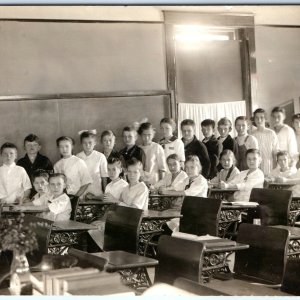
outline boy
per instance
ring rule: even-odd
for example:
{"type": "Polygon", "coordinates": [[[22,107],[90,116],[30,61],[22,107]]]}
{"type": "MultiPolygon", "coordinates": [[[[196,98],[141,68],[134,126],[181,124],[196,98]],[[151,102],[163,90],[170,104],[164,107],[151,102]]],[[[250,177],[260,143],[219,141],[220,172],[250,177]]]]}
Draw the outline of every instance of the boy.
{"type": "Polygon", "coordinates": [[[227,183],[221,181],[220,185],[222,189],[235,188],[239,190],[233,194],[234,201],[249,201],[250,196],[252,188],[263,188],[264,180],[264,176],[263,172],[258,168],[261,162],[261,158],[259,150],[255,149],[248,149],[246,153],[246,158],[247,164],[249,169],[243,171],[234,178],[234,179],[227,183]]]}
{"type": "MultiPolygon", "coordinates": [[[[224,117],[225,118],[221,118],[218,122],[218,128],[217,128],[220,135],[218,138],[219,148],[220,153],[219,154],[223,151],[227,149],[232,151],[234,154],[237,161],[238,159],[238,149],[236,141],[229,134],[232,129],[232,124],[230,120],[228,118],[224,117]]],[[[221,164],[219,163],[218,168],[219,172],[222,168],[221,164]]]]}
{"type": "Polygon", "coordinates": [[[36,193],[33,197],[31,202],[28,204],[32,204],[37,206],[39,205],[43,206],[47,206],[48,205],[49,195],[49,175],[47,171],[43,170],[36,170],[33,174],[32,181],[33,179],[33,185],[36,193]]]}
{"type": "Polygon", "coordinates": [[[204,138],[202,141],[206,147],[207,149],[211,164],[210,171],[208,178],[209,179],[211,179],[215,177],[218,171],[217,169],[219,153],[222,151],[219,151],[219,144],[217,139],[214,134],[215,126],[215,121],[211,119],[205,119],[205,120],[201,122],[201,127],[204,138]]]}
{"type": "Polygon", "coordinates": [[[3,164],[0,168],[0,203],[13,203],[18,202],[20,205],[24,202],[29,201],[29,197],[32,186],[29,178],[24,168],[16,165],[15,161],[17,157],[17,148],[14,144],[10,143],[5,143],[0,147],[1,156],[3,164]]]}
{"type": "Polygon", "coordinates": [[[51,162],[47,157],[40,154],[39,152],[41,148],[41,145],[39,137],[34,134],[30,134],[24,138],[24,148],[26,152],[26,155],[22,158],[17,161],[17,165],[23,167],[26,171],[30,179],[32,180],[32,176],[34,171],[39,169],[44,170],[49,172],[49,173],[53,171],[53,167],[51,162]]]}
{"type": "Polygon", "coordinates": [[[127,174],[129,185],[124,188],[121,194],[120,201],[119,205],[137,208],[145,210],[148,210],[148,199],[149,191],[147,187],[144,182],[139,181],[141,176],[142,168],[142,163],[134,158],[128,162],[127,174]]]}
{"type": "Polygon", "coordinates": [[[211,164],[207,149],[203,143],[197,139],[194,133],[195,131],[195,122],[190,119],[186,119],[181,122],[182,140],[184,142],[185,150],[185,157],[187,157],[191,155],[196,155],[199,159],[203,168],[202,173],[205,178],[208,178],[210,171],[211,164]]]}

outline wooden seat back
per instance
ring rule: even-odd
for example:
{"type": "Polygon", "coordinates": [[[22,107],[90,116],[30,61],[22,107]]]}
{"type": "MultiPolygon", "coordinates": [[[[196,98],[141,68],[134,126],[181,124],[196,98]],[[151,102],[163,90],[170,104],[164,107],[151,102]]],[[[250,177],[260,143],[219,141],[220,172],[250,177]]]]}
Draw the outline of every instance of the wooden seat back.
{"type": "Polygon", "coordinates": [[[281,290],[288,293],[295,295],[300,296],[300,275],[299,277],[300,271],[300,262],[299,258],[289,258],[287,262],[286,268],[282,285],[281,290]]]}

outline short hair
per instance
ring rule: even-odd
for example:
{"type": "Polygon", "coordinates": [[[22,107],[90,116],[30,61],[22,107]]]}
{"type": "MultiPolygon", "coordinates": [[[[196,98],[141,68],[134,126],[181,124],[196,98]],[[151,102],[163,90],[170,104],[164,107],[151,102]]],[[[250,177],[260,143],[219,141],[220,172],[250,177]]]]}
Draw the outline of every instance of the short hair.
{"type": "Polygon", "coordinates": [[[276,155],[276,159],[277,161],[279,157],[282,156],[288,156],[286,157],[290,158],[289,153],[286,151],[278,151],[276,155]]]}
{"type": "Polygon", "coordinates": [[[46,170],[40,169],[38,169],[34,171],[32,175],[32,180],[33,182],[36,178],[41,177],[45,179],[47,181],[49,181],[49,174],[46,170]]]}
{"type": "Polygon", "coordinates": [[[181,129],[182,129],[183,126],[193,126],[195,129],[195,124],[194,120],[190,119],[186,119],[182,121],[180,125],[181,129]]]}
{"type": "Polygon", "coordinates": [[[211,119],[206,119],[201,122],[201,126],[204,127],[211,126],[214,130],[215,128],[215,121],[211,119]]]}
{"type": "Polygon", "coordinates": [[[295,120],[300,120],[300,113],[296,113],[298,114],[294,114],[292,117],[292,122],[295,120]]]}
{"type": "Polygon", "coordinates": [[[122,131],[122,136],[124,133],[125,132],[133,132],[137,134],[137,132],[135,128],[130,126],[125,126],[122,131]]]}
{"type": "Polygon", "coordinates": [[[120,168],[122,168],[122,164],[121,160],[117,157],[111,157],[107,160],[107,164],[110,165],[115,164],[120,168]]]}
{"type": "Polygon", "coordinates": [[[128,170],[129,166],[136,166],[141,170],[143,169],[143,165],[141,161],[135,158],[132,158],[128,160],[127,163],[127,168],[128,170]]]}
{"type": "Polygon", "coordinates": [[[152,129],[154,132],[155,130],[153,126],[150,122],[145,122],[141,124],[138,130],[138,134],[141,135],[145,129],[146,130],[152,129]]]}
{"type": "Polygon", "coordinates": [[[264,109],[260,108],[259,108],[255,110],[253,114],[254,118],[256,114],[259,113],[263,113],[265,116],[266,118],[266,111],[264,109]]]}
{"type": "Polygon", "coordinates": [[[164,123],[171,125],[173,133],[176,129],[176,122],[171,118],[163,118],[162,120],[161,118],[160,125],[164,123]]]}
{"type": "Polygon", "coordinates": [[[171,154],[166,158],[167,163],[170,159],[173,159],[179,162],[180,162],[180,157],[175,153],[171,154]]]}
{"type": "Polygon", "coordinates": [[[70,142],[72,146],[75,144],[75,140],[74,142],[73,138],[66,136],[62,136],[60,137],[56,140],[56,144],[58,148],[60,143],[60,142],[65,141],[66,141],[70,142]]]}
{"type": "Polygon", "coordinates": [[[198,167],[199,169],[199,173],[203,172],[202,171],[202,166],[200,161],[198,157],[199,156],[194,155],[190,155],[186,158],[185,163],[186,166],[187,162],[191,162],[195,163],[198,167]]]}
{"type": "Polygon", "coordinates": [[[115,138],[115,133],[114,135],[113,131],[109,130],[104,130],[106,131],[103,131],[100,138],[101,142],[102,142],[104,137],[107,136],[109,136],[115,138]]]}
{"type": "Polygon", "coordinates": [[[252,153],[255,154],[259,154],[257,155],[261,156],[261,154],[259,150],[254,148],[251,148],[247,150],[245,156],[245,157],[249,156],[247,155],[252,153]]]}
{"type": "Polygon", "coordinates": [[[225,125],[229,125],[231,130],[232,126],[232,122],[226,117],[224,117],[222,118],[218,121],[218,126],[225,125]]]}
{"type": "Polygon", "coordinates": [[[1,155],[3,152],[3,150],[7,148],[14,149],[17,151],[17,146],[15,144],[8,142],[7,142],[3,144],[0,149],[1,155]]]}
{"type": "Polygon", "coordinates": [[[271,114],[276,113],[276,112],[283,113],[285,116],[286,114],[286,112],[284,108],[282,107],[277,107],[279,106],[275,107],[274,107],[271,112],[271,114]]]}
{"type": "Polygon", "coordinates": [[[52,178],[62,178],[65,184],[67,183],[67,178],[65,174],[61,173],[53,173],[49,175],[49,183],[51,179],[52,178]]]}
{"type": "Polygon", "coordinates": [[[240,121],[244,121],[248,123],[248,120],[246,116],[238,116],[235,120],[235,127],[237,123],[237,121],[242,120],[240,121]]]}
{"type": "Polygon", "coordinates": [[[39,144],[40,145],[41,145],[40,138],[36,135],[32,133],[28,135],[27,135],[24,140],[24,144],[25,146],[25,142],[35,142],[39,144]]]}
{"type": "Polygon", "coordinates": [[[223,156],[230,155],[233,159],[234,164],[236,161],[234,153],[230,150],[228,149],[223,150],[220,154],[220,160],[221,160],[223,156]]]}
{"type": "Polygon", "coordinates": [[[83,140],[83,139],[88,138],[95,138],[96,140],[97,135],[95,133],[88,130],[85,131],[80,134],[80,142],[84,141],[83,140]]]}

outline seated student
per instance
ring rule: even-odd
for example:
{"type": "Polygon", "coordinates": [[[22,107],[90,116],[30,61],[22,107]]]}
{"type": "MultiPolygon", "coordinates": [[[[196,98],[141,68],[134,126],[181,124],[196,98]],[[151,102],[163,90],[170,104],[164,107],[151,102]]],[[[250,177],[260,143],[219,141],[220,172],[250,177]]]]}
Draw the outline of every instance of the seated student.
{"type": "Polygon", "coordinates": [[[133,158],[132,160],[128,161],[127,176],[129,183],[123,190],[121,194],[120,201],[119,205],[130,207],[139,208],[139,209],[148,210],[148,201],[149,191],[147,187],[144,182],[140,182],[141,175],[143,171],[141,162],[133,158]]]}
{"type": "Polygon", "coordinates": [[[56,143],[62,157],[54,166],[55,173],[62,173],[66,176],[67,180],[67,194],[74,195],[79,197],[82,196],[92,182],[87,166],[83,160],[73,155],[72,152],[74,142],[72,138],[63,136],[56,140],[56,143]]]}
{"type": "Polygon", "coordinates": [[[222,189],[233,188],[239,189],[233,194],[234,201],[249,201],[250,196],[252,188],[263,188],[264,180],[264,176],[263,172],[258,168],[261,162],[261,158],[259,150],[255,149],[248,149],[246,153],[246,159],[249,170],[245,170],[240,173],[233,179],[227,183],[221,180],[220,186],[222,189]]]}
{"type": "Polygon", "coordinates": [[[226,149],[228,150],[223,150],[221,154],[220,155],[220,162],[222,166],[223,169],[222,169],[218,172],[217,176],[213,178],[210,182],[211,185],[215,187],[220,188],[220,183],[223,182],[228,182],[235,178],[240,172],[236,166],[235,165],[235,158],[234,153],[230,150],[226,149]]]}
{"type": "Polygon", "coordinates": [[[145,161],[146,159],[144,151],[138,146],[137,147],[136,142],[138,137],[137,132],[133,127],[129,127],[127,126],[123,128],[122,137],[123,135],[123,140],[126,146],[126,147],[119,151],[120,156],[121,155],[124,168],[127,168],[127,163],[130,159],[135,158],[142,162],[144,168],[145,166],[145,161]]]}
{"type": "Polygon", "coordinates": [[[163,118],[160,122],[160,126],[163,137],[159,142],[159,144],[163,147],[165,154],[166,159],[169,155],[173,154],[177,154],[180,160],[182,166],[184,165],[185,157],[184,146],[183,142],[174,135],[174,133],[176,129],[176,125],[175,121],[171,118],[163,118]]]}
{"type": "Polygon", "coordinates": [[[185,157],[187,157],[191,155],[196,155],[199,159],[200,162],[203,167],[202,173],[205,178],[208,178],[210,171],[211,164],[207,149],[203,143],[197,139],[194,133],[195,133],[195,127],[196,125],[194,121],[190,119],[186,119],[181,122],[182,140],[184,142],[185,150],[185,157]]]}
{"type": "Polygon", "coordinates": [[[93,149],[97,143],[96,134],[97,134],[96,130],[87,130],[85,131],[79,131],[80,136],[80,140],[83,148],[83,151],[77,154],[76,156],[83,160],[86,164],[90,175],[92,179],[92,183],[90,184],[85,192],[85,198],[90,199],[97,199],[102,195],[106,185],[107,181],[107,161],[105,155],[93,149]]]}
{"type": "Polygon", "coordinates": [[[51,161],[45,156],[40,154],[39,152],[41,149],[41,144],[40,140],[38,136],[34,134],[30,134],[24,138],[24,148],[26,152],[26,155],[22,158],[21,158],[17,161],[17,165],[23,167],[26,171],[30,179],[33,180],[32,176],[34,171],[40,169],[45,170],[50,173],[53,172],[53,167],[51,161]]]}
{"type": "MultiPolygon", "coordinates": [[[[230,134],[229,134],[232,129],[232,124],[230,120],[228,118],[224,117],[225,118],[221,118],[218,122],[218,131],[220,135],[218,138],[219,146],[219,151],[222,152],[222,151],[227,149],[232,151],[237,159],[238,159],[238,151],[237,142],[232,138],[230,134]]],[[[218,168],[219,172],[222,168],[221,164],[220,163],[217,168],[218,168]]]]}
{"type": "Polygon", "coordinates": [[[258,143],[257,139],[253,136],[248,134],[247,132],[248,128],[248,121],[246,117],[244,116],[240,116],[236,118],[235,123],[235,128],[238,134],[238,135],[235,139],[237,143],[238,151],[237,163],[236,164],[237,168],[241,171],[248,169],[248,167],[246,161],[246,151],[249,149],[259,149],[258,147],[258,143]]]}
{"type": "Polygon", "coordinates": [[[24,202],[30,201],[29,198],[32,186],[29,178],[24,168],[15,164],[15,161],[17,157],[17,148],[14,144],[10,143],[5,143],[0,147],[1,156],[3,164],[0,168],[0,203],[9,203],[7,204],[18,202],[20,205],[24,202]]]}
{"type": "Polygon", "coordinates": [[[297,170],[294,166],[290,166],[290,159],[289,155],[287,151],[279,151],[276,156],[277,160],[277,164],[278,164],[276,168],[272,170],[269,176],[264,179],[267,181],[276,182],[278,181],[278,177],[284,177],[289,178],[289,177],[297,172],[297,170]]]}
{"type": "Polygon", "coordinates": [[[47,190],[48,185],[46,184],[47,180],[46,181],[47,172],[43,173],[37,174],[34,180],[34,186],[37,192],[32,202],[36,206],[48,206],[50,212],[44,212],[41,216],[46,219],[54,221],[62,221],[69,220],[71,213],[72,209],[70,200],[68,196],[64,191],[66,187],[67,180],[65,175],[60,173],[56,173],[50,174],[49,179],[49,193],[47,190]]]}
{"type": "Polygon", "coordinates": [[[205,119],[205,120],[201,122],[201,129],[204,136],[204,138],[202,141],[206,147],[207,149],[211,164],[210,171],[208,178],[209,179],[211,179],[215,177],[217,173],[218,172],[217,167],[219,160],[218,158],[220,153],[219,148],[219,144],[217,139],[214,134],[215,126],[215,121],[211,119],[205,119]]]}

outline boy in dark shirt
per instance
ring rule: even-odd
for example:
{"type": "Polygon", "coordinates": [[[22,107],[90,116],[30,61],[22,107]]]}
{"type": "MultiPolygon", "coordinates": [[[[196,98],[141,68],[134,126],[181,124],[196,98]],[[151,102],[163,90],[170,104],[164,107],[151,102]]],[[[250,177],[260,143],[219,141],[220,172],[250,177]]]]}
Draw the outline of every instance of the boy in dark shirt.
{"type": "Polygon", "coordinates": [[[210,167],[211,165],[207,149],[203,143],[197,139],[194,133],[195,131],[195,122],[190,119],[186,119],[181,122],[181,129],[183,138],[182,139],[183,142],[185,147],[185,157],[188,157],[190,155],[194,155],[198,156],[202,166],[202,175],[206,178],[208,178],[210,171],[210,167]]]}

